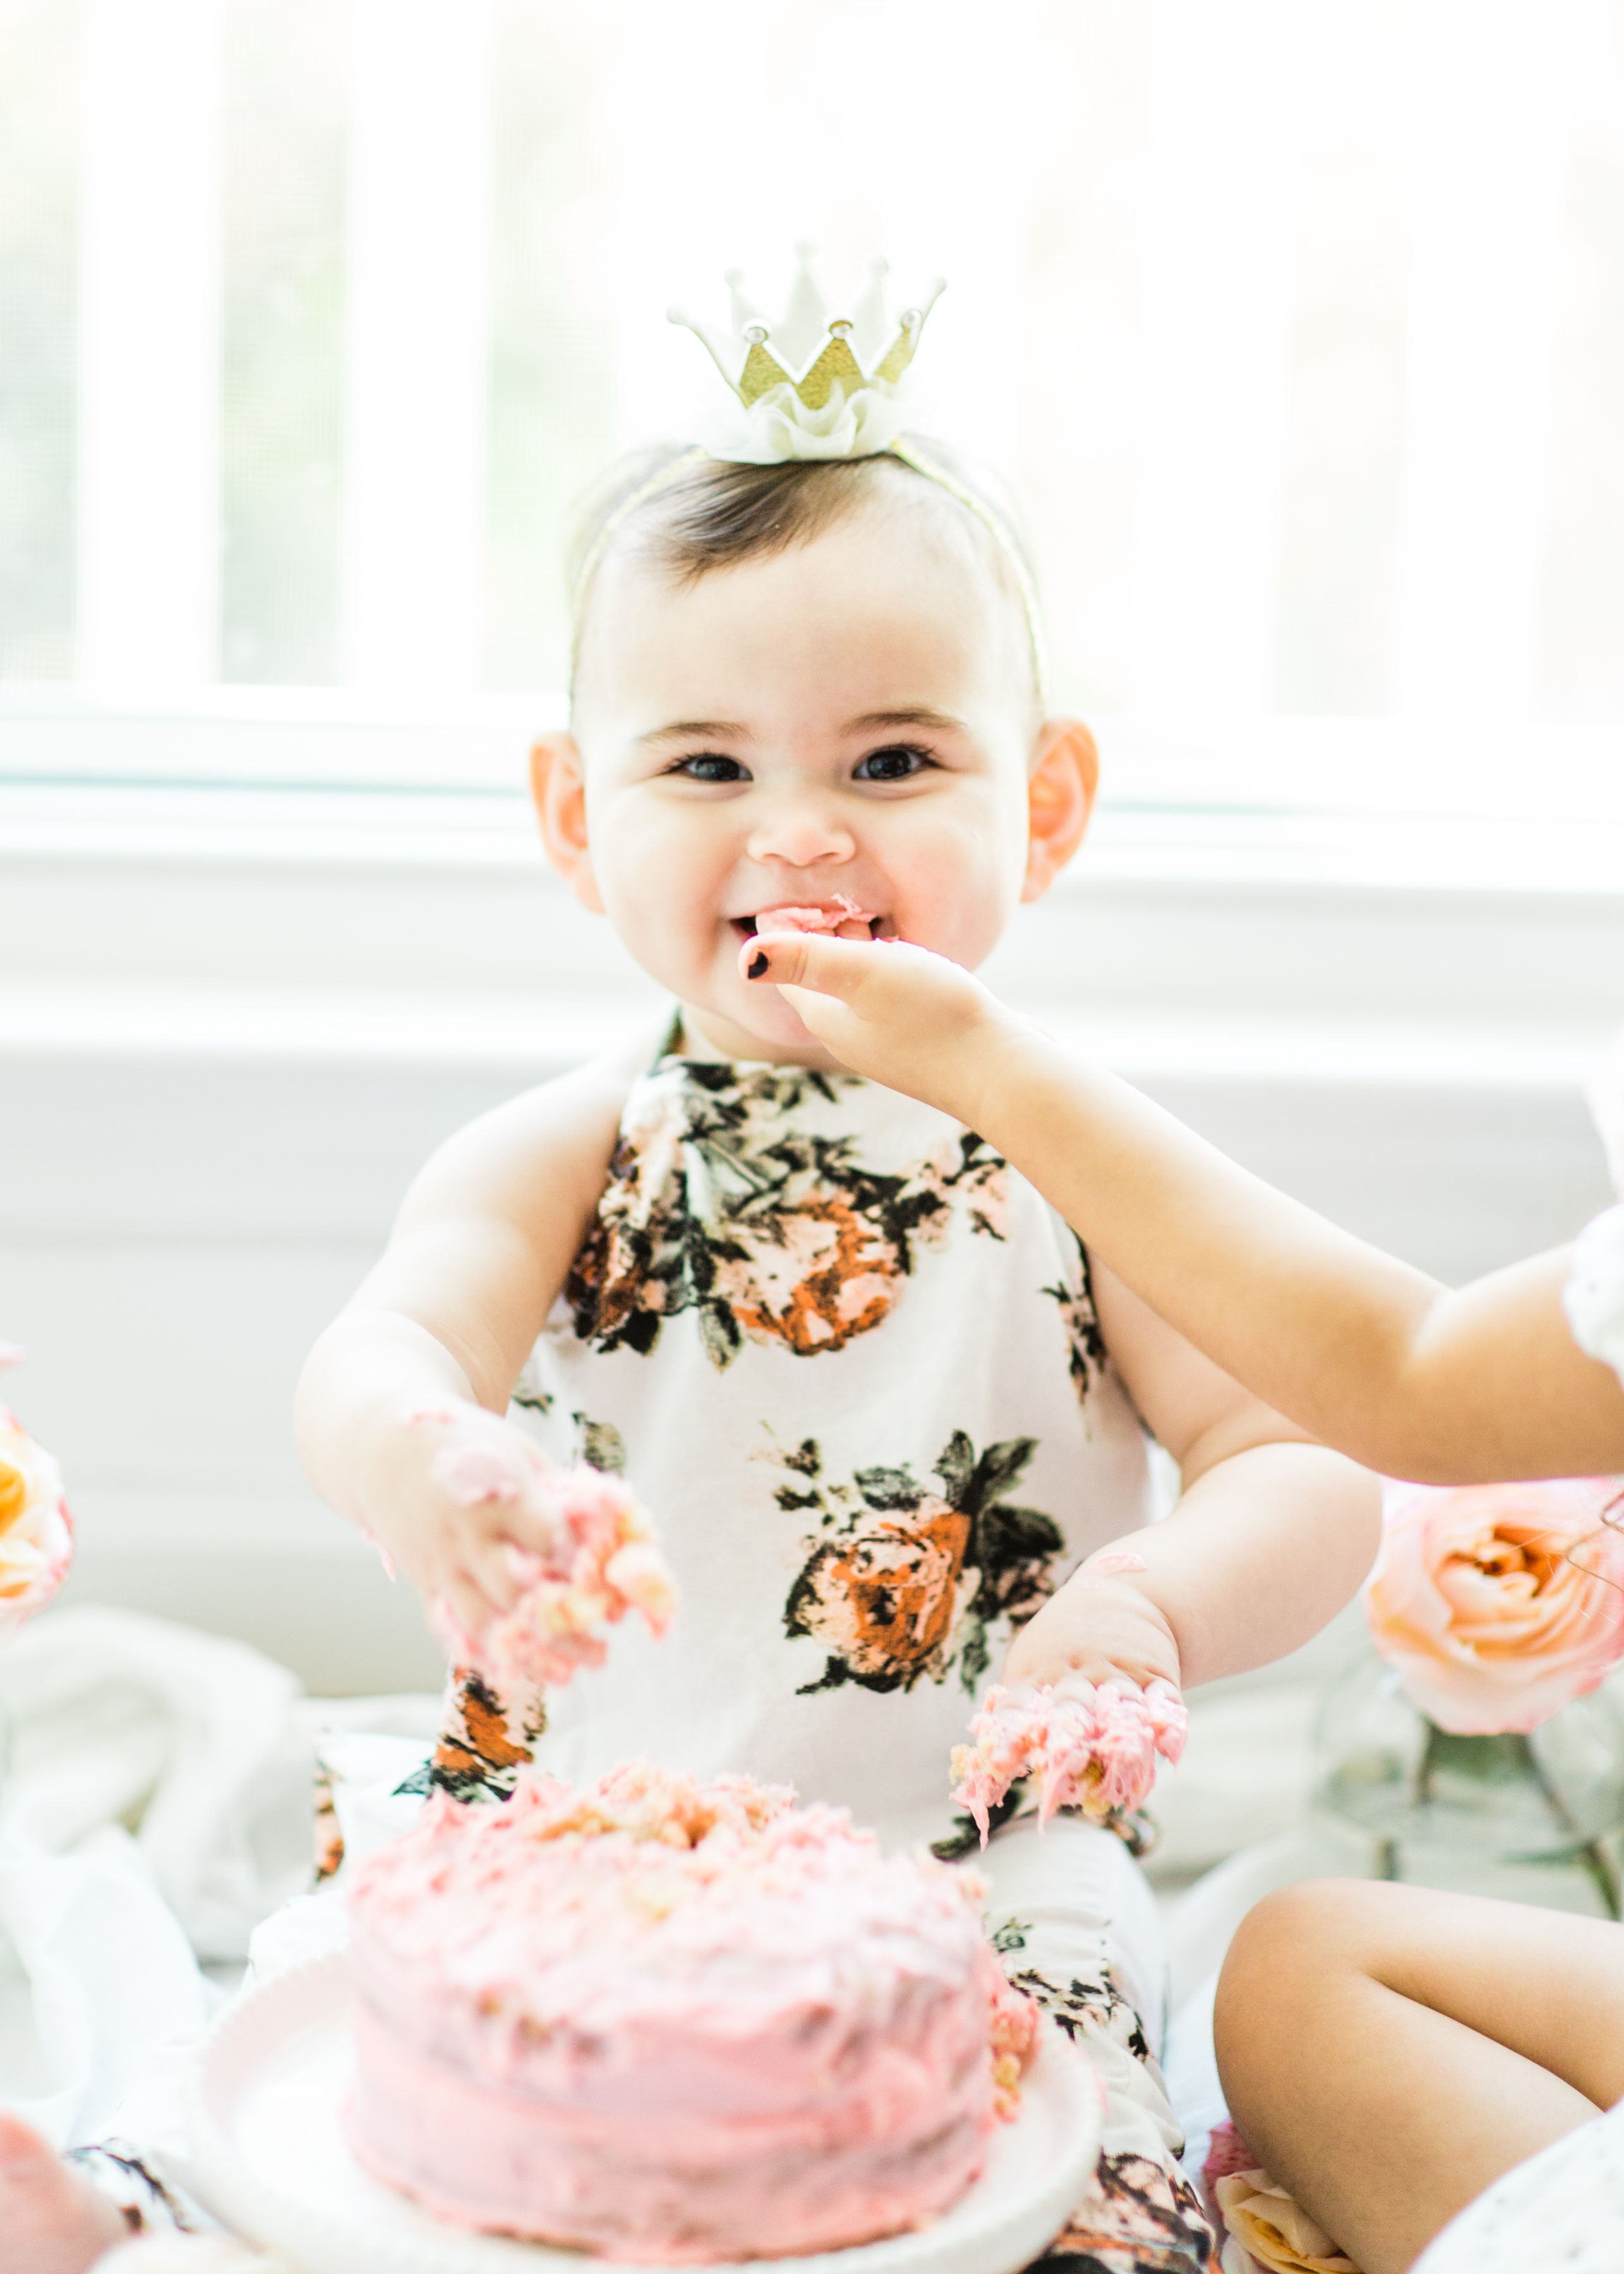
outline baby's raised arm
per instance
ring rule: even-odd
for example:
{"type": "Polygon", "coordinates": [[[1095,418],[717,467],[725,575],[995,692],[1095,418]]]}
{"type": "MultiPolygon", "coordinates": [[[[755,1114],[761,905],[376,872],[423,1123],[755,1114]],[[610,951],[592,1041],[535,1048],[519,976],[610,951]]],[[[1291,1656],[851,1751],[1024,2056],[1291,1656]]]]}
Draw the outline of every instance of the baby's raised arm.
{"type": "Polygon", "coordinates": [[[1421,1481],[1457,1482],[1624,1470],[1624,1393],[1612,1371],[1579,1351],[1562,1312],[1567,1251],[1531,1259],[1456,1291],[1345,1232],[1243,1170],[1122,1081],[1066,1051],[1004,1008],[968,973],[919,948],[816,938],[751,941],[757,983],[782,985],[806,1024],[847,1065],[954,1113],[1010,1159],[1137,1294],[1250,1389],[1317,1437],[1371,1467],[1421,1481]]]}
{"type": "Polygon", "coordinates": [[[385,1254],[312,1352],[298,1386],[295,1419],[302,1460],[318,1491],[378,1543],[431,1606],[442,1602],[462,1631],[476,1636],[519,1594],[512,1550],[546,1545],[528,1536],[524,1508],[492,1498],[471,1506],[435,1473],[447,1446],[487,1439],[494,1449],[536,1458],[530,1442],[503,1418],[513,1384],[564,1281],[600,1195],[631,1073],[630,1061],[601,1060],[503,1106],[462,1130],[430,1160],[406,1196],[385,1254]]]}

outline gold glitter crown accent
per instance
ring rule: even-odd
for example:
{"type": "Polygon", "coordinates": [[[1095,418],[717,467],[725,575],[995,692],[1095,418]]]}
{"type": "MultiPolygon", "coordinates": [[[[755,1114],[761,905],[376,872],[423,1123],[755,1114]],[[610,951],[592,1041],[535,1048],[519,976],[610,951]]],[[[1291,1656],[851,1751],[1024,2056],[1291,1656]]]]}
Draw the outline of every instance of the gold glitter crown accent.
{"type": "Polygon", "coordinates": [[[789,385],[808,411],[823,411],[838,385],[846,400],[865,388],[891,392],[912,362],[926,318],[944,285],[941,277],[929,280],[922,299],[891,317],[887,307],[886,262],[878,257],[868,263],[867,278],[849,314],[832,313],[813,272],[814,245],[804,243],[796,246],[797,271],[783,314],[771,321],[745,297],[740,269],[726,273],[733,306],[730,329],[707,324],[673,306],[669,320],[687,327],[700,338],[747,410],[778,386],[789,385]]]}

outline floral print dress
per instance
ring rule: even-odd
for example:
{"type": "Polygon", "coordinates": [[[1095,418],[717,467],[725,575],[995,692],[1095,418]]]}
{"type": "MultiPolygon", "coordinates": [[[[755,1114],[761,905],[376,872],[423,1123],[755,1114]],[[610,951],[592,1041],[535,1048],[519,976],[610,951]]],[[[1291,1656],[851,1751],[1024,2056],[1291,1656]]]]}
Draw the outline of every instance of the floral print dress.
{"type": "MultiPolygon", "coordinates": [[[[970,1844],[949,1805],[949,1755],[1020,1624],[1093,1550],[1153,1516],[1149,1445],[1100,1336],[1083,1248],[1047,1202],[977,1136],[936,1111],[855,1076],[665,1056],[633,1087],[596,1219],[515,1392],[512,1413],[553,1457],[621,1472],[652,1510],[681,1595],[677,1622],[663,1641],[622,1628],[605,1668],[537,1702],[502,1699],[463,1676],[434,1778],[458,1793],[503,1793],[525,1758],[577,1783],[636,1753],[701,1775],[739,1770],[848,1807],[891,1843],[929,1841],[952,1854],[970,1844]]],[[[1094,2198],[1056,2247],[1071,2274],[1184,2274],[1213,2263],[1210,2236],[1175,2159],[1181,2141],[1156,2069],[1163,1976],[1149,1890],[1121,1840],[1080,1821],[1036,1827],[1010,1820],[985,1857],[994,1937],[1011,1972],[1089,2053],[1109,2091],[1111,2119],[1094,2198]]]]}

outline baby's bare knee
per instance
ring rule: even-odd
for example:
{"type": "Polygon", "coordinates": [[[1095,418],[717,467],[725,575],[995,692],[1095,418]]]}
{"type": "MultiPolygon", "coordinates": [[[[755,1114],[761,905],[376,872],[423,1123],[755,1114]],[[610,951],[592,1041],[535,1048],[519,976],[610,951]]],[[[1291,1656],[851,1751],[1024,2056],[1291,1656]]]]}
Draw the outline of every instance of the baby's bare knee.
{"type": "Polygon", "coordinates": [[[1335,1980],[1359,1969],[1371,1940],[1371,1897],[1381,1892],[1365,1881],[1315,1879],[1282,1887],[1260,1901],[1243,1921],[1232,1941],[1220,1977],[1213,2022],[1221,2074],[1232,2098],[1259,2060],[1278,2073],[1283,2050],[1304,2043],[1335,1980]]]}

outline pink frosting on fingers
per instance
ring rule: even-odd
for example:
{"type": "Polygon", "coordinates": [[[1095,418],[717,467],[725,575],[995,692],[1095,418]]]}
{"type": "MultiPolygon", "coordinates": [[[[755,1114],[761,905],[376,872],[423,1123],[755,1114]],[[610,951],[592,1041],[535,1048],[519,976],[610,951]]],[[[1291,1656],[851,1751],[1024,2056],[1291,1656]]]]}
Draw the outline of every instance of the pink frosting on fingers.
{"type": "Polygon", "coordinates": [[[635,1609],[657,1638],[665,1633],[677,1606],[674,1583],[656,1543],[651,1519],[623,1480],[583,1465],[567,1471],[545,1467],[527,1448],[470,1433],[455,1434],[436,1457],[431,1471],[436,1481],[465,1508],[496,1504],[523,1516],[528,1543],[505,1542],[506,1566],[523,1591],[515,1603],[476,1634],[467,1632],[443,1596],[430,1607],[431,1623],[454,1663],[483,1675],[502,1690],[515,1692],[566,1683],[577,1669],[602,1665],[607,1653],[604,1631],[635,1609]]]}
{"type": "Polygon", "coordinates": [[[363,1866],[351,1895],[358,2084],[346,2127],[357,2157],[377,2175],[456,2223],[582,2247],[651,2264],[836,2248],[915,2225],[952,2202],[979,2170],[996,2115],[1007,2111],[1038,2028],[1035,2009],[1006,1984],[978,1921],[976,1883],[926,1858],[886,1856],[838,1809],[794,1809],[789,1793],[732,1778],[710,1784],[631,1763],[583,1794],[531,1774],[505,1806],[465,1806],[439,1796],[411,1832],[363,1866]]]}
{"type": "Polygon", "coordinates": [[[1040,1781],[1040,1821],[1046,1825],[1058,1809],[1076,1809],[1096,1822],[1142,1805],[1154,1786],[1157,1755],[1175,1764],[1182,1754],[1188,1734],[1188,1710],[1172,1685],[1154,1681],[1142,1691],[1109,1683],[1096,1686],[1075,1675],[1056,1685],[1012,1690],[994,1687],[972,1723],[972,1743],[953,1750],[954,1803],[970,1812],[986,1845],[991,1814],[1018,1780],[1030,1775],[1040,1781]]]}

